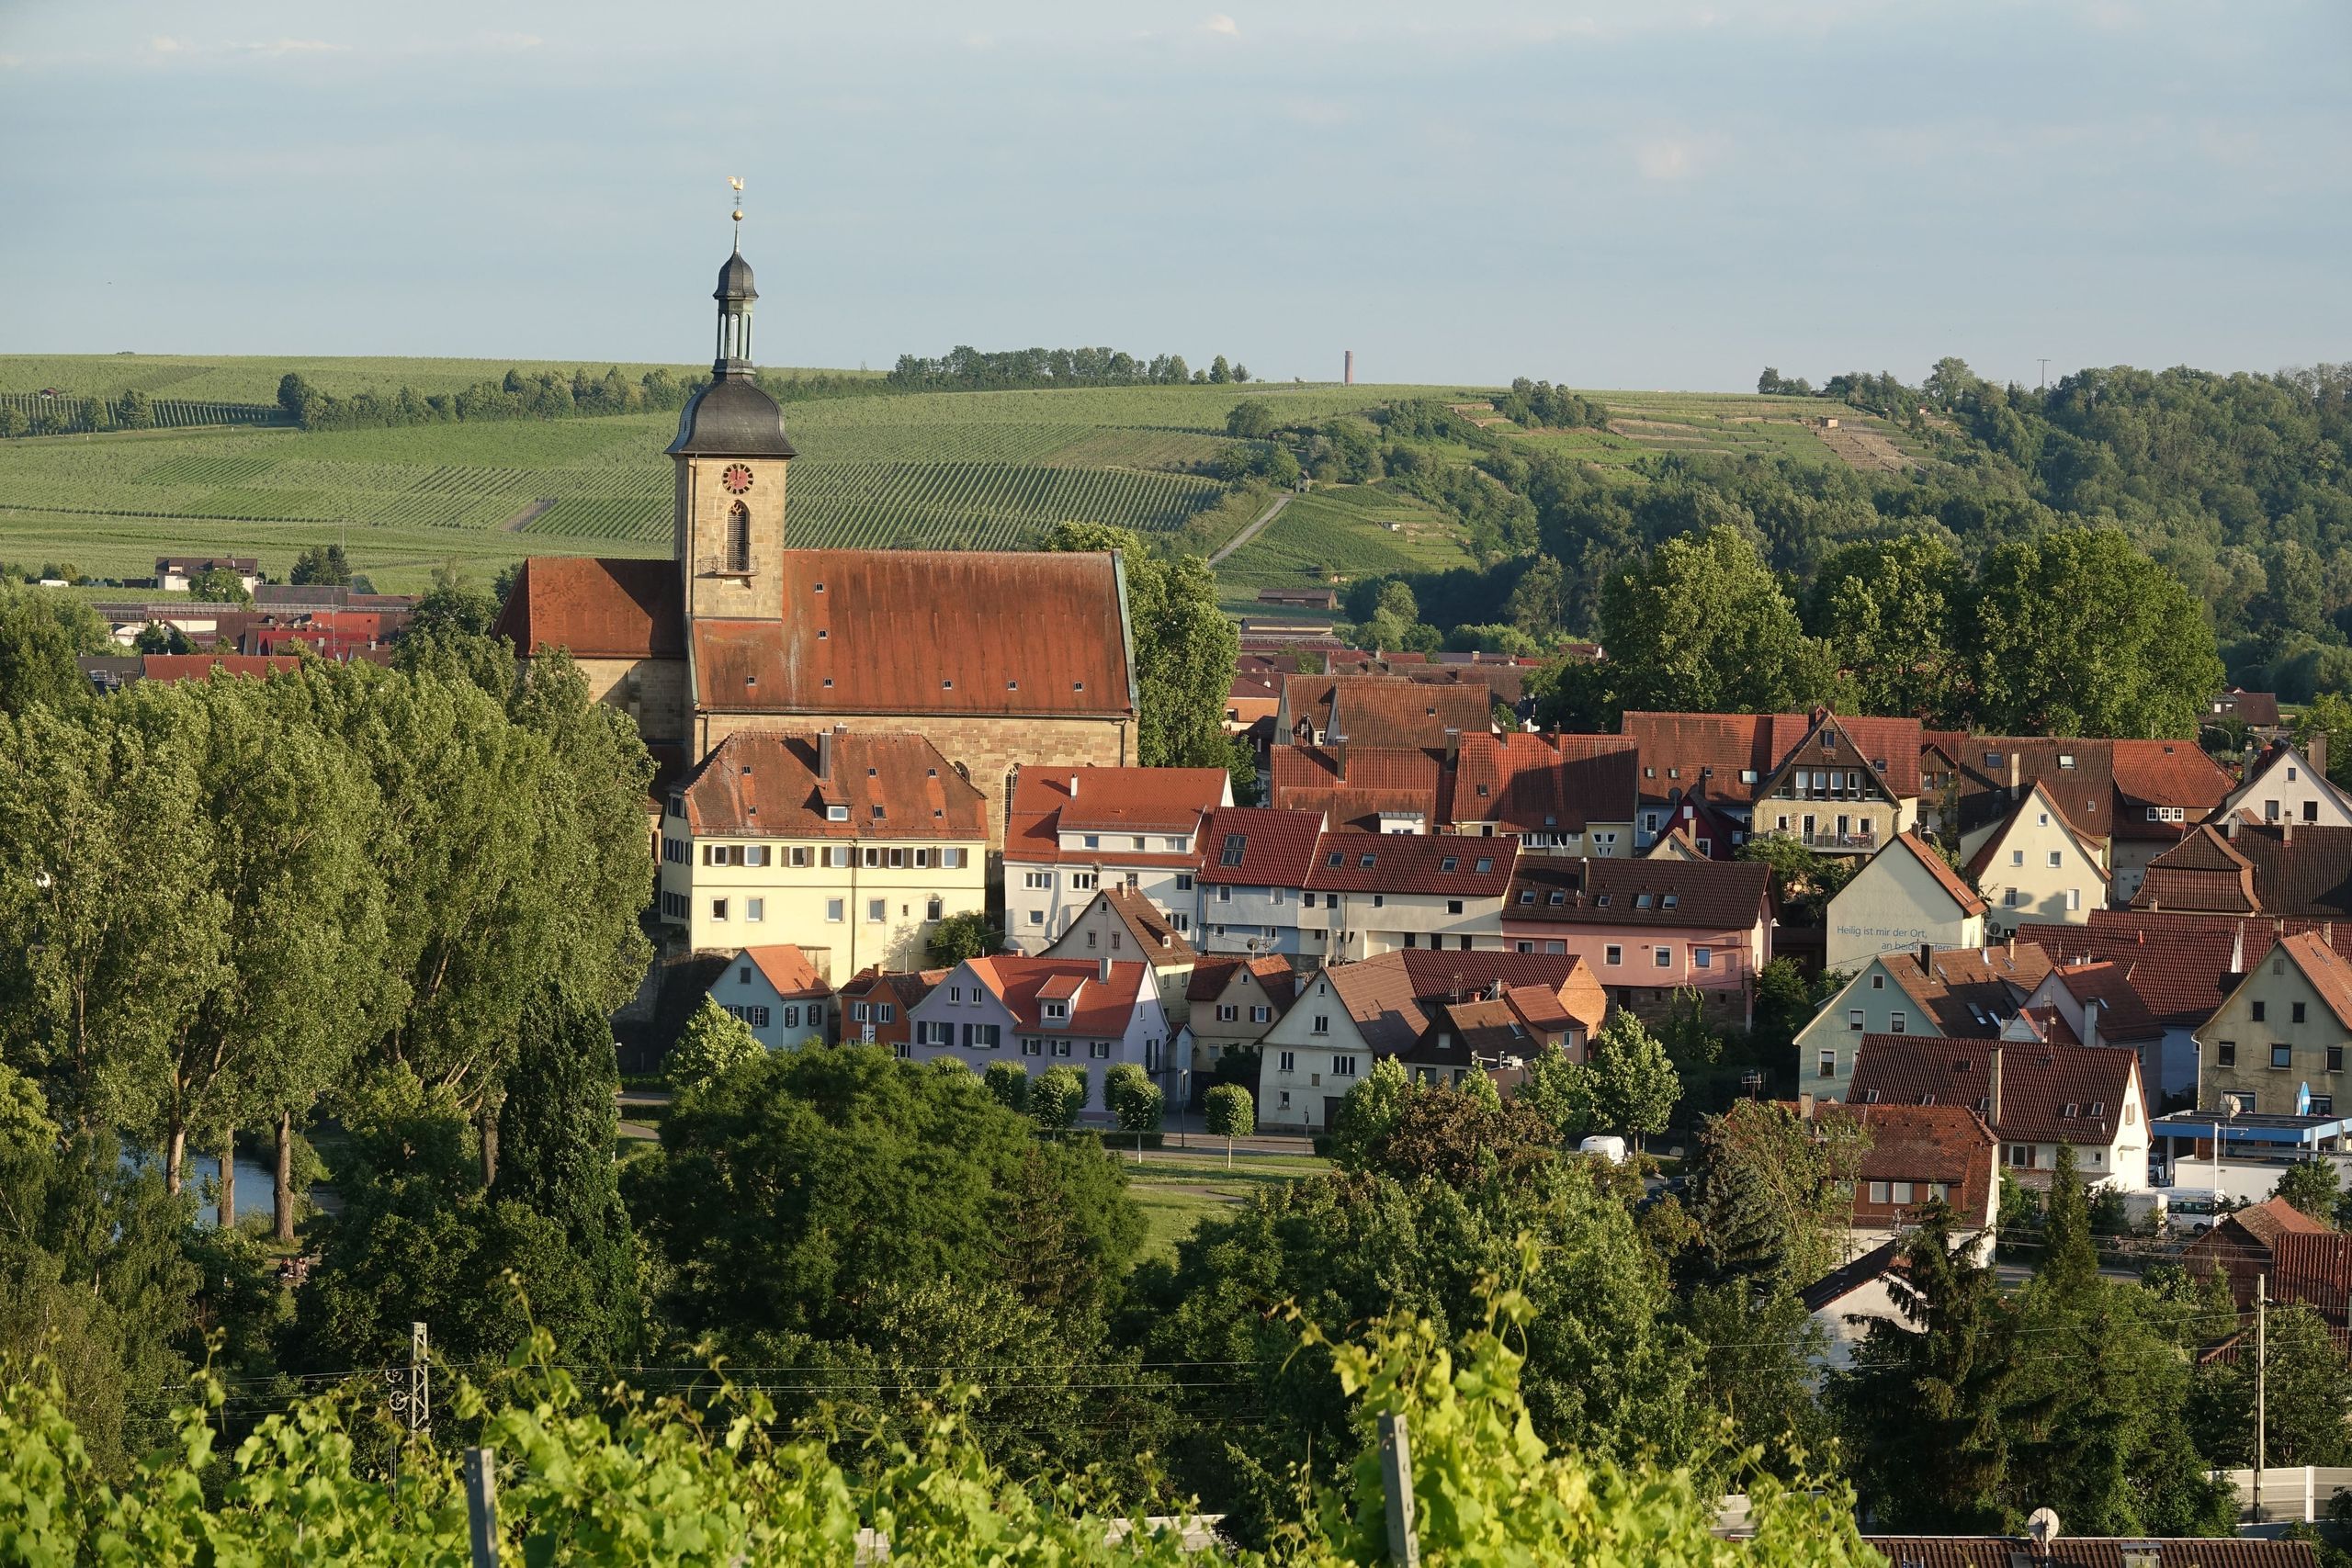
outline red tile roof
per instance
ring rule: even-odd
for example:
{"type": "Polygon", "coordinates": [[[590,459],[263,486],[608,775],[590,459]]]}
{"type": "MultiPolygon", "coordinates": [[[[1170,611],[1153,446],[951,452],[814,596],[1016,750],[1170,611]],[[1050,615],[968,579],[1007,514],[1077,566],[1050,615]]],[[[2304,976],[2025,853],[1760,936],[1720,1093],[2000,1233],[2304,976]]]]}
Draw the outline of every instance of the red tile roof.
{"type": "Polygon", "coordinates": [[[167,682],[209,678],[223,674],[235,677],[266,678],[273,673],[300,670],[303,660],[298,655],[190,654],[187,655],[146,655],[141,657],[141,674],[145,680],[167,682]]]}
{"type": "Polygon", "coordinates": [[[2285,937],[2272,951],[2293,963],[2334,1014],[2340,1027],[2352,1031],[2352,963],[2327,944],[2318,933],[2307,931],[2285,937]]]}
{"type": "Polygon", "coordinates": [[[1253,807],[1223,807],[1210,817],[1201,832],[1198,882],[1203,885],[1222,885],[1301,887],[1312,860],[1323,823],[1318,813],[1253,807]]]}
{"type": "Polygon", "coordinates": [[[1007,956],[972,959],[964,966],[1005,1005],[1022,1030],[1069,1036],[1119,1037],[1125,1033],[1139,1001],[1155,994],[1148,964],[1133,962],[1112,962],[1107,983],[1102,977],[1102,967],[1095,961],[1007,956]],[[1043,1015],[1042,1003],[1049,999],[1069,1001],[1069,1019],[1047,1021],[1043,1015]]]}
{"type": "Polygon", "coordinates": [[[1644,799],[1662,799],[1671,793],[1690,791],[1703,783],[1711,798],[1734,804],[1750,804],[1813,726],[1808,716],[1664,713],[1629,711],[1623,716],[1622,734],[1636,743],[1641,773],[1638,786],[1644,799]],[[1754,774],[1753,781],[1743,781],[1743,773],[1754,774]]]}
{"type": "Polygon", "coordinates": [[[829,997],[832,993],[798,945],[787,943],[743,948],[737,955],[739,961],[747,960],[755,965],[780,995],[788,999],[829,997]]]}
{"type": "Polygon", "coordinates": [[[2037,782],[2048,785],[2051,802],[2060,817],[2079,836],[2096,840],[2109,836],[2115,806],[2112,741],[2038,737],[1995,737],[1939,734],[1938,744],[1949,742],[1957,748],[1960,832],[1965,837],[2010,816],[2013,804],[2021,803],[2037,782]],[[2009,794],[2013,762],[2018,793],[2014,803],[2009,794]]]}
{"type": "Polygon", "coordinates": [[[1973,1228],[1992,1224],[1995,1215],[1994,1150],[1998,1143],[1994,1134],[1970,1106],[1951,1104],[1849,1103],[1818,1108],[1815,1119],[1843,1115],[1863,1125],[1870,1134],[1870,1145],[1860,1156],[1856,1175],[1863,1181],[1950,1182],[1956,1190],[1953,1203],[1962,1224],[1973,1228]]]}
{"type": "Polygon", "coordinates": [[[1453,822],[1490,823],[1510,831],[1582,833],[1592,821],[1631,822],[1634,818],[1638,763],[1635,743],[1626,736],[1540,735],[1515,733],[1466,735],[1462,739],[1448,817],[1453,822]]]}
{"type": "Polygon", "coordinates": [[[1095,899],[1124,925],[1129,938],[1156,967],[1178,967],[1191,964],[1197,957],[1196,950],[1182,932],[1140,889],[1121,886],[1099,890],[1095,899]]]}
{"type": "MultiPolygon", "coordinates": [[[[2125,966],[2128,980],[2153,1015],[2172,1028],[2194,1028],[2203,1024],[2274,943],[2274,921],[2189,914],[2094,910],[2086,925],[2032,923],[2019,927],[2018,941],[2038,942],[2062,962],[2109,959],[2125,966]]],[[[2344,949],[2352,949],[2352,922],[2346,922],[2337,940],[2344,949]]],[[[2290,929],[2303,929],[2305,922],[2286,922],[2290,929]]]]}
{"type": "Polygon", "coordinates": [[[1907,852],[1936,881],[1964,916],[1981,915],[1988,907],[1983,898],[1952,870],[1942,855],[1926,844],[1913,831],[1895,834],[1887,849],[1907,852]]]}
{"type": "Polygon", "coordinates": [[[720,837],[971,840],[986,836],[986,802],[922,735],[830,731],[830,767],[820,775],[822,737],[747,729],[731,735],[700,763],[682,786],[688,821],[695,833],[720,837]],[[833,805],[846,807],[846,819],[834,820],[827,813],[833,805]]]}
{"type": "Polygon", "coordinates": [[[2113,750],[2112,772],[2117,802],[2112,829],[2117,837],[2178,840],[2222,804],[2235,782],[2222,766],[2190,741],[2119,739],[2110,743],[2113,750]],[[2179,808],[2183,817],[2179,822],[2148,819],[2150,807],[2179,808]]]}
{"type": "Polygon", "coordinates": [[[1491,730],[1492,693],[1483,682],[1449,684],[1387,676],[1289,675],[1283,678],[1282,710],[1292,727],[1310,722],[1317,733],[1354,745],[1443,748],[1448,728],[1464,735],[1491,730]]]}
{"type": "Polygon", "coordinates": [[[1987,1099],[1991,1053],[2000,1049],[2003,1077],[2002,1103],[1984,1112],[1996,1134],[2005,1140],[2106,1145],[2115,1137],[2127,1095],[2136,1079],[2138,1055],[2131,1050],[2055,1043],[2022,1043],[1917,1035],[1866,1034],[1857,1054],[1848,1099],[1854,1104],[1956,1105],[1973,1109],[1987,1099]]]}
{"type": "Polygon", "coordinates": [[[780,622],[699,619],[693,627],[696,700],[712,710],[756,712],[1132,716],[1133,711],[1123,578],[1113,555],[1080,553],[878,550],[786,550],[780,558],[785,618],[780,622]]]}
{"type": "Polygon", "coordinates": [[[683,596],[675,563],[666,559],[535,557],[522,562],[514,583],[492,632],[513,642],[518,652],[527,656],[545,648],[561,648],[581,658],[679,658],[684,654],[683,596]]]}
{"type": "Polygon", "coordinates": [[[2053,971],[2058,982],[2081,1004],[2098,1003],[2097,1034],[2100,1044],[2117,1045],[2142,1043],[2161,1038],[2165,1027],[2146,1005],[2132,982],[2133,965],[2106,960],[2061,965],[2053,971]]]}
{"type": "Polygon", "coordinates": [[[1916,950],[1882,953],[1878,961],[1934,1024],[1937,1032],[1950,1038],[1994,1037],[2003,1022],[2015,1014],[2051,970],[2051,962],[2041,946],[2022,941],[2010,947],[1937,949],[1924,969],[1916,950]]]}
{"type": "Polygon", "coordinates": [[[1521,858],[1503,913],[1506,920],[1535,920],[1723,931],[1747,928],[1770,919],[1770,869],[1761,863],[1679,859],[1575,859],[1531,855],[1521,858]]]}
{"type": "Polygon", "coordinates": [[[2057,825],[2065,827],[2079,849],[2104,880],[2108,875],[2097,846],[2098,838],[2104,835],[2104,828],[2096,831],[2079,827],[2044,781],[2038,780],[2029,786],[2023,798],[1999,820],[1999,825],[1985,838],[1967,862],[1968,871],[1980,877],[1994,865],[2011,834],[2018,830],[2027,812],[2046,807],[2055,816],[2057,825]]]}
{"type": "Polygon", "coordinates": [[[1347,826],[1377,832],[1383,813],[1419,814],[1432,831],[1443,820],[1444,771],[1439,755],[1416,748],[1350,746],[1330,749],[1296,745],[1278,745],[1270,749],[1270,804],[1278,808],[1322,812],[1334,827],[1347,826]]]}
{"type": "Polygon", "coordinates": [[[1230,788],[1230,775],[1222,768],[1050,767],[1030,764],[1017,769],[1009,809],[1014,814],[1057,814],[1062,829],[1191,834],[1197,829],[1202,816],[1218,806],[1230,788]]]}
{"type": "Polygon", "coordinates": [[[1417,950],[1396,951],[1357,963],[1333,965],[1299,983],[1303,998],[1317,979],[1329,980],[1369,1047],[1381,1055],[1407,1054],[1430,1028],[1432,1014],[1441,1004],[1479,997],[1498,983],[1503,987],[1539,986],[1556,991],[1567,987],[1588,996],[1598,987],[1581,959],[1573,955],[1417,950]]]}
{"type": "Polygon", "coordinates": [[[2254,913],[2325,920],[2352,918],[2352,828],[2258,823],[2240,819],[2233,836],[2224,829],[2207,825],[2151,862],[2132,903],[2133,909],[2177,909],[2223,914],[2254,913]]]}
{"type": "Polygon", "coordinates": [[[1442,895],[1470,898],[1500,898],[1509,888],[1516,856],[1515,841],[1449,835],[1426,836],[1343,831],[1319,836],[1303,886],[1309,890],[1442,895]]]}
{"type": "Polygon", "coordinates": [[[1285,1008],[1295,994],[1297,976],[1286,955],[1272,955],[1253,958],[1204,956],[1196,964],[1187,986],[1187,1000],[1193,1002],[1213,1002],[1220,998],[1239,972],[1246,969],[1277,1009],[1285,1008]]]}

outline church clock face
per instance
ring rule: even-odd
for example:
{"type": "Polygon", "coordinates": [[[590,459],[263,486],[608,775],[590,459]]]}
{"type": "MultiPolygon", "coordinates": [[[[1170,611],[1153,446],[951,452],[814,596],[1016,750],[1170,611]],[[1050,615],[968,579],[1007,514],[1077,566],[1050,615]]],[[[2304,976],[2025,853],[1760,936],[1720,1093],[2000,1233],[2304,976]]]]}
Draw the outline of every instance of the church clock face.
{"type": "Polygon", "coordinates": [[[738,463],[729,465],[721,475],[722,483],[729,492],[740,495],[752,487],[753,476],[750,468],[745,465],[738,463]]]}

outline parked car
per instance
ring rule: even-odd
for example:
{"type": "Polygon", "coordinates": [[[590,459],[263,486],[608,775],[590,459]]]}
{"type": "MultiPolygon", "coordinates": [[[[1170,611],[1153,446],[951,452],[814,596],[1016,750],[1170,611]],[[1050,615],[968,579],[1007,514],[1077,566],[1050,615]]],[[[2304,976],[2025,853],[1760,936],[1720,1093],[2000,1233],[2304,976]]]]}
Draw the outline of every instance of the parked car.
{"type": "Polygon", "coordinates": [[[1628,1149],[1624,1138],[1615,1135],[1593,1135],[1583,1139],[1578,1147],[1578,1153],[1599,1157],[1613,1165],[1623,1165],[1628,1157],[1628,1149]]]}

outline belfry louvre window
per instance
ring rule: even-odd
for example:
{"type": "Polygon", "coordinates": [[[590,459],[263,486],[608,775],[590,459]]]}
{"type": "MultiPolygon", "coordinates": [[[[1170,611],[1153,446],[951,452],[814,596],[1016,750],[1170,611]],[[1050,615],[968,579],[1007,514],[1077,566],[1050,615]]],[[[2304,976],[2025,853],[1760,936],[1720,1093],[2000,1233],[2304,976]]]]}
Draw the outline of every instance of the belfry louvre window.
{"type": "Polygon", "coordinates": [[[729,572],[748,573],[751,570],[751,522],[747,506],[739,500],[731,505],[728,515],[725,557],[729,572]]]}

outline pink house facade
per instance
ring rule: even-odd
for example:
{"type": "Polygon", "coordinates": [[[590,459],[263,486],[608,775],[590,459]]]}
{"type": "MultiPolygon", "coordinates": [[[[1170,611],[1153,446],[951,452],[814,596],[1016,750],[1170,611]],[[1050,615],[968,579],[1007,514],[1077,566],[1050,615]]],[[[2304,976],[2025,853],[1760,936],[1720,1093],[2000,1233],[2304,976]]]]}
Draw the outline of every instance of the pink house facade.
{"type": "Polygon", "coordinates": [[[1502,933],[1505,949],[1532,953],[1571,954],[1583,959],[1614,1004],[1647,1017],[1664,1007],[1678,989],[1690,988],[1705,998],[1711,1018],[1745,1026],[1751,1019],[1757,974],[1771,960],[1772,913],[1767,867],[1758,863],[1651,859],[1577,861],[1522,857],[1502,910],[1502,933]]]}

